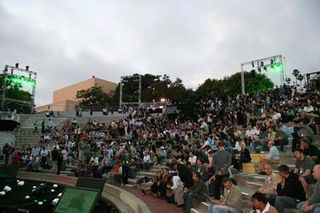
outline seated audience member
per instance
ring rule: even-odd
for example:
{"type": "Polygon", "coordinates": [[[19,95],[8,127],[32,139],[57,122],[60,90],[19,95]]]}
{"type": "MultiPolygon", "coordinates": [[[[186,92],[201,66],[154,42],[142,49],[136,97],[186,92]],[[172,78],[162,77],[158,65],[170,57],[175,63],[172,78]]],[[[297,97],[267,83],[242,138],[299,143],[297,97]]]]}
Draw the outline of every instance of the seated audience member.
{"type": "Polygon", "coordinates": [[[299,178],[298,174],[289,172],[289,167],[286,165],[281,165],[279,168],[279,173],[281,177],[281,181],[278,183],[277,188],[277,195],[275,203],[275,207],[278,211],[280,213],[284,213],[284,209],[287,208],[296,208],[297,202],[301,202],[306,200],[306,196],[303,187],[299,178]]]}
{"type": "Polygon", "coordinates": [[[313,177],[312,174],[312,170],[315,165],[314,161],[309,157],[308,156],[304,156],[303,152],[304,151],[300,149],[296,149],[294,153],[296,159],[294,173],[300,174],[300,180],[303,186],[305,193],[307,193],[307,190],[308,184],[313,184],[316,182],[313,177]]]}
{"type": "Polygon", "coordinates": [[[310,139],[306,137],[305,137],[301,139],[301,147],[305,156],[309,156],[310,157],[314,160],[316,164],[319,164],[320,162],[320,151],[316,146],[312,145],[310,139]]]}
{"type": "Polygon", "coordinates": [[[194,181],[193,185],[189,188],[185,188],[184,191],[184,201],[185,207],[187,212],[189,212],[192,207],[193,203],[193,199],[195,199],[199,204],[201,201],[205,201],[206,199],[205,195],[208,195],[208,190],[206,184],[201,180],[201,176],[199,172],[193,172],[193,181],[194,181]]]}
{"type": "Polygon", "coordinates": [[[318,180],[317,183],[316,187],[313,192],[312,196],[306,202],[302,202],[297,205],[297,208],[301,211],[299,212],[310,213],[320,213],[320,163],[313,168],[313,175],[316,180],[318,180]]]}
{"type": "Polygon", "coordinates": [[[77,167],[75,171],[75,176],[78,177],[84,177],[85,175],[85,165],[81,160],[77,166],[77,167]]]}
{"type": "Polygon", "coordinates": [[[269,164],[271,165],[278,164],[280,159],[280,153],[276,146],[275,146],[273,141],[271,139],[268,143],[269,151],[266,157],[260,160],[260,167],[262,171],[262,174],[264,169],[263,169],[265,164],[269,164]]]}
{"type": "Polygon", "coordinates": [[[265,164],[263,169],[267,177],[265,178],[265,182],[261,188],[260,186],[259,192],[263,193],[267,199],[270,204],[271,202],[271,205],[274,205],[276,194],[277,185],[280,181],[280,178],[278,174],[274,173],[271,165],[269,164],[265,164]]]}
{"type": "Polygon", "coordinates": [[[196,165],[197,157],[198,156],[196,156],[191,152],[189,152],[189,157],[188,161],[190,162],[192,166],[195,166],[196,165]]]}
{"type": "Polygon", "coordinates": [[[213,199],[213,205],[210,205],[208,209],[207,213],[217,213],[215,212],[224,213],[240,213],[241,211],[240,198],[241,200],[241,194],[237,186],[234,185],[229,178],[225,177],[226,178],[223,178],[222,182],[224,186],[224,192],[223,199],[217,200],[219,199],[213,199]]]}
{"type": "Polygon", "coordinates": [[[275,146],[273,141],[269,141],[268,143],[269,151],[266,159],[264,159],[268,162],[267,163],[271,164],[275,164],[279,163],[280,157],[280,153],[276,146],[275,146]]]}
{"type": "Polygon", "coordinates": [[[275,129],[276,134],[275,138],[273,139],[275,140],[273,140],[276,145],[280,146],[280,149],[283,153],[284,151],[284,145],[287,145],[288,143],[288,137],[285,132],[281,130],[277,125],[275,129]]]}
{"type": "Polygon", "coordinates": [[[170,186],[168,185],[173,192],[174,196],[174,199],[177,205],[180,206],[184,204],[183,197],[183,184],[180,178],[176,172],[174,174],[173,172],[172,182],[172,186],[170,186]]]}
{"type": "Polygon", "coordinates": [[[241,170],[242,170],[242,163],[246,163],[251,162],[251,157],[250,152],[246,147],[246,146],[245,142],[241,142],[240,145],[240,153],[238,165],[238,169],[241,170]]]}
{"type": "Polygon", "coordinates": [[[252,195],[252,203],[254,211],[254,213],[259,213],[257,212],[266,213],[278,213],[278,212],[268,201],[268,200],[263,193],[257,192],[256,193],[252,195]]]}

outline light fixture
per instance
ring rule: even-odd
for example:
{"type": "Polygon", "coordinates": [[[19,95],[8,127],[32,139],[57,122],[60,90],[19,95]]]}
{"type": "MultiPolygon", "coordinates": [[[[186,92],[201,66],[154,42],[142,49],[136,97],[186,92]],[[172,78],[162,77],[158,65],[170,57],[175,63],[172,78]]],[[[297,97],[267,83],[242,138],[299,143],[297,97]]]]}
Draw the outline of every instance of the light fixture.
{"type": "Polygon", "coordinates": [[[19,68],[19,63],[16,63],[15,66],[15,68],[19,68]]]}

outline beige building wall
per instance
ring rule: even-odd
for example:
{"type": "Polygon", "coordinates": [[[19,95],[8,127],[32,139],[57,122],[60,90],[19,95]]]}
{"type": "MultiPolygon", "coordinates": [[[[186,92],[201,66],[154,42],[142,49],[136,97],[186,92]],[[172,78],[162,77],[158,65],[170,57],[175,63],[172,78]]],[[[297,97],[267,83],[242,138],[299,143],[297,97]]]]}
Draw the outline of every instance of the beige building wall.
{"type": "Polygon", "coordinates": [[[54,91],[52,104],[42,105],[44,106],[39,106],[35,108],[37,112],[41,112],[50,110],[57,111],[73,111],[75,106],[78,104],[78,100],[77,102],[76,97],[77,92],[81,90],[88,89],[96,85],[97,86],[101,86],[103,91],[106,93],[110,93],[112,91],[116,89],[117,85],[116,83],[93,77],[92,78],[63,88],[58,90],[54,91]]]}

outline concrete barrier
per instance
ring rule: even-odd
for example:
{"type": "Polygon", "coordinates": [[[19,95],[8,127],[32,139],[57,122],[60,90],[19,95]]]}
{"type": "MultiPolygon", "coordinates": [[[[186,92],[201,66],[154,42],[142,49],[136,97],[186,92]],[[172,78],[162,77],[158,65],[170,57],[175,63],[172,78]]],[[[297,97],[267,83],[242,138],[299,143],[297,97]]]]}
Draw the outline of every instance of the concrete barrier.
{"type": "MultiPolygon", "coordinates": [[[[144,202],[135,196],[131,193],[116,186],[106,183],[103,190],[101,198],[110,202],[121,212],[124,213],[151,213],[150,209],[147,206],[144,202]]],[[[78,178],[74,177],[44,173],[37,173],[33,172],[19,171],[16,178],[49,182],[72,186],[75,186],[78,178]]]]}

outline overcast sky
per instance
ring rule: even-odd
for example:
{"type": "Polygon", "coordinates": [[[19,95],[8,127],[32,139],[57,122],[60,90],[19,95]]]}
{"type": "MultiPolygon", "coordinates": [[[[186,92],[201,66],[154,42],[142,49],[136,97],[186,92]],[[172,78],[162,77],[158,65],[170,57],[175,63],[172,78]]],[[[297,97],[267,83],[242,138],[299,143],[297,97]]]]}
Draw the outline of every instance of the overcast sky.
{"type": "Polygon", "coordinates": [[[269,56],[280,54],[285,55],[287,72],[291,73],[295,67],[305,73],[320,70],[320,0],[223,0],[219,1],[207,0],[81,0],[0,0],[0,66],[19,62],[21,66],[29,65],[32,70],[39,72],[36,93],[36,105],[52,102],[52,91],[89,78],[93,75],[110,81],[119,82],[120,76],[136,73],[168,74],[172,79],[181,78],[187,87],[195,88],[207,78],[220,78],[234,73],[240,70],[240,63],[269,56]]]}

